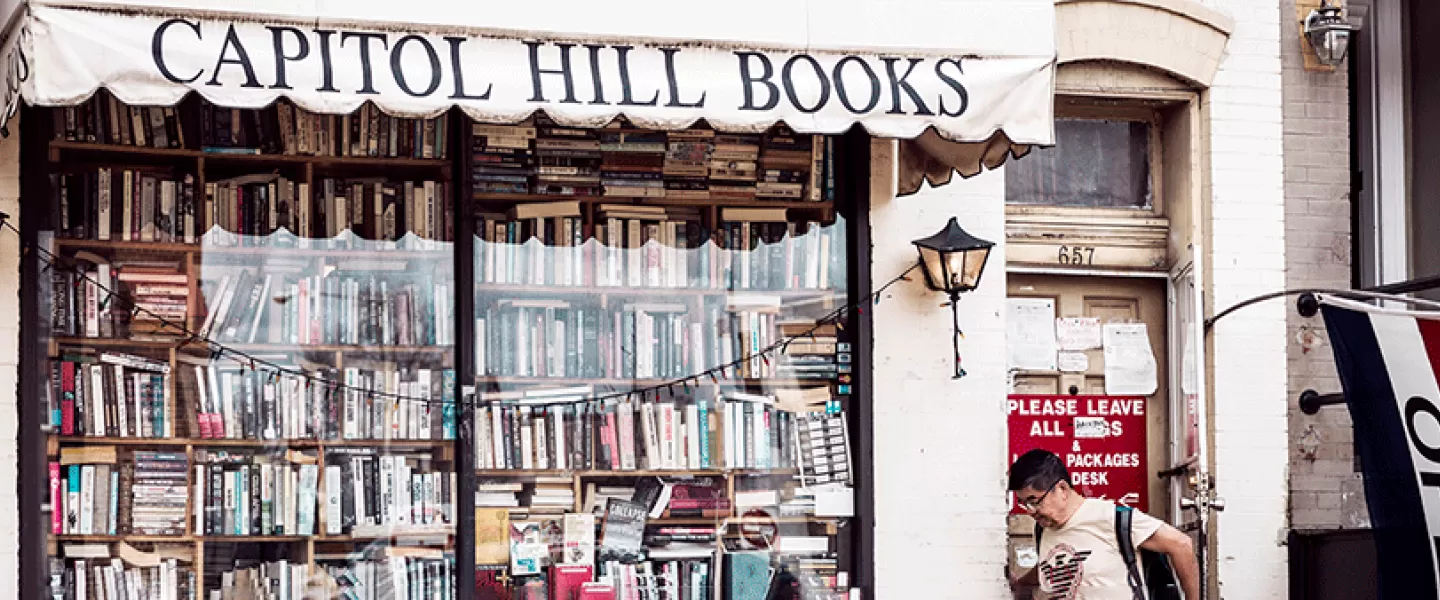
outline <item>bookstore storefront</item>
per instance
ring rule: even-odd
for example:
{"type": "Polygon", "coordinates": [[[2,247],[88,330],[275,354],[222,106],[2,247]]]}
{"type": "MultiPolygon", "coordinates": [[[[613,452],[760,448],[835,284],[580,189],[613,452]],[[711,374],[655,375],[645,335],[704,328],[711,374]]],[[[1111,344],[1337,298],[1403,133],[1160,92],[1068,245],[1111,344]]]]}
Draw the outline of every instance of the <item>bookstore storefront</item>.
{"type": "Polygon", "coordinates": [[[871,264],[878,201],[978,173],[1053,140],[1054,13],[1050,1],[941,3],[918,18],[883,2],[738,2],[702,19],[669,5],[597,6],[554,1],[504,7],[456,7],[438,3],[252,4],[252,14],[196,0],[152,6],[28,3],[13,11],[3,52],[6,139],[22,198],[0,232],[21,247],[19,293],[19,568],[22,598],[226,598],[827,599],[875,596],[871,407],[895,393],[868,382],[874,358],[891,350],[872,342],[870,308],[887,285],[920,285],[871,264]]]}

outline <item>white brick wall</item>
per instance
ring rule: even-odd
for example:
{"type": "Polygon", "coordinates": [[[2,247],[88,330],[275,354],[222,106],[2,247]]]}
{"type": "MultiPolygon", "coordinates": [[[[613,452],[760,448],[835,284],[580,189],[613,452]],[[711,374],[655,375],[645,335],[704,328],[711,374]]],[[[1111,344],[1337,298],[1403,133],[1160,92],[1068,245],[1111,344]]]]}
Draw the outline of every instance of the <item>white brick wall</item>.
{"type": "MultiPolygon", "coordinates": [[[[1006,389],[1004,343],[1004,175],[996,171],[896,200],[872,193],[873,278],[878,286],[915,262],[917,256],[910,241],[934,233],[954,215],[968,232],[995,242],[980,288],[961,299],[962,357],[970,376],[952,381],[951,311],[940,307],[944,296],[926,289],[920,279],[895,285],[874,311],[874,433],[876,597],[883,600],[1006,598],[1011,595],[1004,578],[1006,539],[1006,435],[1004,403],[1006,389]]],[[[893,142],[872,143],[872,185],[892,190],[893,142]]]]}
{"type": "MultiPolygon", "coordinates": [[[[17,469],[18,457],[18,347],[20,318],[19,285],[20,266],[19,237],[13,232],[4,229],[0,234],[0,598],[18,598],[18,556],[19,522],[17,489],[19,485],[17,469]]],[[[17,226],[19,218],[19,120],[17,116],[9,125],[12,135],[0,141],[0,210],[8,214],[17,226]]],[[[43,485],[42,481],[32,485],[43,485]]]]}
{"type": "MultiPolygon", "coordinates": [[[[1208,4],[1230,13],[1237,23],[1219,71],[1206,100],[1211,120],[1210,186],[1211,192],[1210,250],[1212,311],[1217,311],[1253,296],[1281,289],[1285,282],[1284,186],[1282,152],[1282,122],[1281,53],[1297,51],[1280,45],[1280,27],[1293,27],[1288,18],[1281,22],[1278,0],[1218,0],[1208,4]]],[[[1275,300],[1237,312],[1217,324],[1212,335],[1216,492],[1227,500],[1227,509],[1218,516],[1217,563],[1222,598],[1286,598],[1287,592],[1285,533],[1288,453],[1286,399],[1286,304],[1275,300]]]]}
{"type": "MultiPolygon", "coordinates": [[[[1347,71],[1311,72],[1304,71],[1297,28],[1281,26],[1282,50],[1283,67],[1286,248],[1286,287],[1291,288],[1314,287],[1348,288],[1350,283],[1350,201],[1348,85],[1347,71]]],[[[1368,525],[1363,493],[1352,493],[1362,481],[1356,472],[1349,414],[1343,407],[1331,407],[1314,416],[1302,414],[1295,400],[1305,388],[1327,393],[1341,390],[1321,318],[1306,319],[1288,309],[1288,403],[1291,446],[1290,516],[1292,526],[1298,529],[1333,529],[1368,525]],[[1319,340],[1306,351],[1297,338],[1309,327],[1319,340]],[[1301,453],[1304,447],[1311,448],[1311,454],[1301,453]]],[[[1294,0],[1281,0],[1280,17],[1296,14],[1294,0]]]]}

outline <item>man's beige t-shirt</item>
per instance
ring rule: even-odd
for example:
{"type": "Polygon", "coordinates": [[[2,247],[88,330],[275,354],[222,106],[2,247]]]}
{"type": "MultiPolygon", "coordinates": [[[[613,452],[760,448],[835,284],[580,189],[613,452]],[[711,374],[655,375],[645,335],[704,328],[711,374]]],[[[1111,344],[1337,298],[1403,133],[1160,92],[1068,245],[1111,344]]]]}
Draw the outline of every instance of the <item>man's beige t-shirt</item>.
{"type": "MultiPolygon", "coordinates": [[[[1057,529],[1045,529],[1041,538],[1039,552],[1042,559],[1037,566],[1041,592],[1040,597],[1057,600],[1133,600],[1127,577],[1127,569],[1118,548],[1118,538],[1115,532],[1115,503],[1106,500],[1086,499],[1083,504],[1063,526],[1057,529]]],[[[1161,521],[1139,511],[1132,511],[1132,541],[1137,548],[1160,528],[1161,521]]]]}

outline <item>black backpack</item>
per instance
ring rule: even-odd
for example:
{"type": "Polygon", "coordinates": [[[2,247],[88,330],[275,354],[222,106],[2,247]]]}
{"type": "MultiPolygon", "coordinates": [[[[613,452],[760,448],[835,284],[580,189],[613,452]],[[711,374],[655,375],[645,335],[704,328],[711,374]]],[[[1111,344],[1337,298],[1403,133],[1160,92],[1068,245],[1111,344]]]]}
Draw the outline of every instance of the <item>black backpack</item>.
{"type": "MultiPolygon", "coordinates": [[[[1139,562],[1131,538],[1133,513],[1130,507],[1116,505],[1115,524],[1118,545],[1124,562],[1128,570],[1128,582],[1132,590],[1134,600],[1180,600],[1182,596],[1168,555],[1140,548],[1139,562]],[[1144,575],[1143,582],[1140,576],[1143,570],[1144,575]]],[[[1035,529],[1036,550],[1038,554],[1043,528],[1037,523],[1035,529]]]]}

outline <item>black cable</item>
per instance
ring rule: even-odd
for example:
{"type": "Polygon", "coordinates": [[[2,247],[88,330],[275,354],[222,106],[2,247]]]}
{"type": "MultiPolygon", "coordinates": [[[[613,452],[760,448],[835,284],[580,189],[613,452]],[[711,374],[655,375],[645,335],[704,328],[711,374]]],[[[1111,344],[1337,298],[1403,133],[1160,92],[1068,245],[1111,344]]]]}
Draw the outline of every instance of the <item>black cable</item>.
{"type": "MultiPolygon", "coordinates": [[[[768,355],[778,350],[785,349],[796,340],[810,337],[823,326],[833,324],[842,327],[840,320],[851,310],[861,311],[863,306],[875,300],[892,285],[908,278],[909,273],[920,266],[917,262],[858,302],[837,308],[815,320],[816,324],[802,333],[787,337],[757,351],[725,364],[714,366],[688,376],[628,390],[588,396],[555,404],[600,401],[657,393],[679,386],[688,388],[691,382],[698,384],[705,378],[717,379],[716,373],[725,378],[727,372],[759,358],[768,364],[768,355]]],[[[159,320],[163,326],[172,327],[184,334],[182,344],[200,343],[211,351],[211,360],[227,357],[257,372],[261,370],[255,365],[262,365],[274,372],[272,376],[289,376],[305,380],[308,386],[317,383],[328,388],[330,393],[337,391],[350,391],[377,397],[441,404],[447,403],[442,399],[415,397],[357,387],[315,376],[255,356],[200,335],[141,306],[136,305],[131,301],[131,314],[144,313],[159,320]]],[[[62,268],[81,277],[101,291],[107,300],[124,297],[96,281],[83,271],[73,266],[66,265],[64,260],[43,248],[34,248],[43,255],[48,268],[62,268]]],[[[0,214],[0,225],[18,234],[19,230],[7,221],[8,215],[0,214]]],[[[466,400],[456,400],[457,407],[466,400]]]]}

